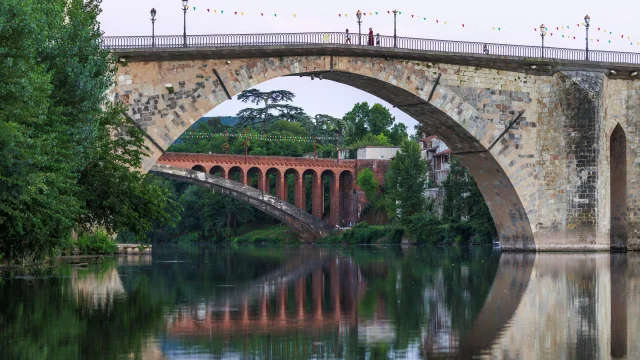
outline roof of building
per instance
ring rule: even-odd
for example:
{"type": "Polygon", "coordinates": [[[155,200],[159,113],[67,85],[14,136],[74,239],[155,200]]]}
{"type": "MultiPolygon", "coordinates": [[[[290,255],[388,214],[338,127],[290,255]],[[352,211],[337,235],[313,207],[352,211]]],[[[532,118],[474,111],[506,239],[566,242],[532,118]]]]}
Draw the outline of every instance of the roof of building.
{"type": "Polygon", "coordinates": [[[436,156],[445,155],[453,153],[451,149],[447,149],[447,150],[442,151],[435,154],[433,155],[436,156]]]}
{"type": "Polygon", "coordinates": [[[422,142],[430,141],[438,138],[437,137],[436,135],[433,135],[429,136],[425,138],[420,139],[421,143],[422,142]]]}

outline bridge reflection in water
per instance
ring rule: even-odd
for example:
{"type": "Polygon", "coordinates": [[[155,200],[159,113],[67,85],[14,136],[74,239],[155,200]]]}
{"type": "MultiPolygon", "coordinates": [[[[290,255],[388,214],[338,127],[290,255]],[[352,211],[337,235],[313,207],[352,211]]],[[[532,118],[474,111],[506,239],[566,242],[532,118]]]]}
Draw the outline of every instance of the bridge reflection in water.
{"type": "MultiPolygon", "coordinates": [[[[92,350],[110,348],[127,338],[141,338],[140,351],[152,359],[207,355],[239,357],[303,358],[318,357],[341,358],[494,358],[527,359],[564,358],[640,358],[640,297],[640,254],[502,254],[476,249],[375,248],[330,250],[307,247],[297,249],[267,248],[236,250],[204,247],[188,253],[155,249],[152,257],[123,258],[99,269],[71,270],[71,276],[53,280],[6,280],[0,290],[0,304],[3,326],[20,337],[0,337],[16,345],[28,337],[15,329],[29,329],[14,320],[15,306],[24,308],[23,314],[38,313],[30,309],[31,301],[46,293],[49,306],[59,309],[76,308],[79,321],[101,327],[104,333],[89,333],[79,341],[88,341],[82,353],[89,356],[92,350]],[[135,319],[133,323],[115,321],[120,318],[135,319]],[[57,291],[71,296],[53,296],[57,291]]],[[[64,324],[64,311],[47,313],[47,324],[64,324]]],[[[13,354],[0,352],[7,359],[13,354]]],[[[51,329],[44,336],[57,333],[51,329]]]]}

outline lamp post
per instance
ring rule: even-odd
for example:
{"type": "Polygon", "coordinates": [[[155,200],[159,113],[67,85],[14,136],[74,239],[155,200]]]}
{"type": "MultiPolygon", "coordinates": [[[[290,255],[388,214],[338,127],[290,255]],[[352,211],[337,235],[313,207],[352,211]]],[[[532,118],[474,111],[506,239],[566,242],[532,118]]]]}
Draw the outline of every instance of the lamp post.
{"type": "Polygon", "coordinates": [[[155,25],[156,13],[157,13],[155,8],[152,8],[150,12],[151,16],[152,28],[152,47],[155,47],[155,25]]]}
{"type": "Polygon", "coordinates": [[[359,39],[358,44],[361,45],[361,25],[362,21],[361,20],[362,14],[360,10],[358,10],[356,14],[357,18],[357,22],[359,27],[359,39]]]}
{"type": "Polygon", "coordinates": [[[184,15],[184,22],[183,43],[183,47],[187,47],[186,25],[186,18],[187,10],[188,0],[182,0],[183,9],[184,15]]]}
{"type": "Polygon", "coordinates": [[[394,48],[397,48],[397,42],[396,25],[396,17],[398,12],[395,8],[392,12],[393,12],[394,18],[394,48]]]}
{"type": "Polygon", "coordinates": [[[589,15],[586,15],[584,19],[585,23],[586,33],[586,61],[589,61],[589,46],[588,48],[589,41],[589,37],[588,33],[590,25],[589,22],[590,22],[590,18],[589,15]]]}
{"type": "Polygon", "coordinates": [[[542,58],[544,58],[544,38],[546,35],[546,28],[544,24],[541,24],[540,27],[540,34],[542,42],[541,55],[542,58]]]}

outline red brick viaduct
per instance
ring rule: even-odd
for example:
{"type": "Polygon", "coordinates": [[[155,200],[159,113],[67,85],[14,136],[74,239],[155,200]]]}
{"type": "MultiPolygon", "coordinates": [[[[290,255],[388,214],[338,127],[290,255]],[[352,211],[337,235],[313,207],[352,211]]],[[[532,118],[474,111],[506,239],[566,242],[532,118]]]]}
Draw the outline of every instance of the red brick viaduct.
{"type": "Polygon", "coordinates": [[[326,220],[332,226],[358,222],[360,213],[366,201],[366,197],[356,184],[356,175],[362,169],[371,168],[381,186],[384,182],[384,177],[389,165],[389,160],[348,160],[267,156],[255,156],[212,154],[164,153],[156,163],[185,169],[198,171],[237,181],[243,184],[274,195],[279,199],[293,204],[302,209],[307,209],[307,203],[311,202],[311,214],[317,218],[326,220]],[[329,213],[325,214],[324,197],[326,189],[323,185],[323,180],[329,181],[329,213]],[[311,198],[307,197],[304,190],[307,182],[311,182],[311,198]],[[291,180],[294,189],[288,188],[291,180]]]}

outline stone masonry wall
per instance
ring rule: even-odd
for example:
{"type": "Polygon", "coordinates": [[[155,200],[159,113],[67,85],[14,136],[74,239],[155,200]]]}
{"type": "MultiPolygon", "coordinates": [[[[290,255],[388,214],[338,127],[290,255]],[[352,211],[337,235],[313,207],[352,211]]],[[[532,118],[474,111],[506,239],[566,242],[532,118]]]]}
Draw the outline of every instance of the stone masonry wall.
{"type": "MultiPolygon", "coordinates": [[[[407,60],[328,56],[301,56],[295,57],[132,62],[118,70],[117,84],[110,94],[129,105],[129,114],[164,149],[201,116],[226,100],[223,83],[231,96],[273,78],[295,74],[304,75],[322,72],[324,78],[359,88],[385,100],[427,126],[457,153],[476,179],[495,220],[503,246],[508,249],[603,249],[608,247],[608,174],[608,136],[618,122],[622,123],[629,142],[628,160],[629,222],[630,239],[639,239],[637,165],[637,117],[640,107],[638,95],[640,81],[610,80],[601,74],[568,72],[547,76],[531,75],[526,68],[521,72],[407,60]],[[523,115],[489,152],[488,147],[523,110],[523,115]],[[439,74],[441,79],[430,100],[429,95],[439,74]],[[222,82],[212,72],[217,69],[222,82]]],[[[159,155],[157,149],[144,164],[147,170],[159,155]]]]}

